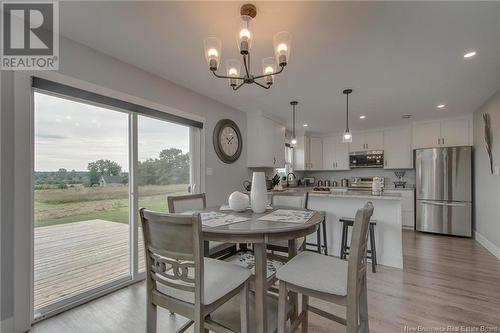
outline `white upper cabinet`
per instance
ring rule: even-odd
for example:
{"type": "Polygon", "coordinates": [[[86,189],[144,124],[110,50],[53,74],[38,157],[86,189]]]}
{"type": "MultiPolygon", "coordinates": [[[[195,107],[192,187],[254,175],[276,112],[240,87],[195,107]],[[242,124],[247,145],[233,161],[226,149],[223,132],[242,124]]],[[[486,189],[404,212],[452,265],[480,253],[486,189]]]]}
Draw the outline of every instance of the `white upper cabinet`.
{"type": "Polygon", "coordinates": [[[383,131],[377,130],[376,131],[354,132],[352,141],[349,145],[349,149],[351,152],[355,152],[373,150],[383,150],[383,131]]]}
{"type": "Polygon", "coordinates": [[[266,117],[260,114],[256,114],[247,116],[247,167],[283,167],[285,162],[285,127],[266,117]]]}
{"type": "Polygon", "coordinates": [[[452,119],[441,121],[441,136],[442,140],[441,144],[445,146],[460,146],[471,145],[470,134],[470,126],[472,126],[471,121],[466,118],[461,118],[457,119],[452,119]]]}
{"type": "Polygon", "coordinates": [[[440,142],[440,121],[434,121],[431,122],[414,123],[413,128],[413,148],[426,148],[435,147],[439,146],[440,142]]]}
{"type": "Polygon", "coordinates": [[[310,164],[309,169],[314,170],[321,170],[323,167],[323,147],[322,138],[320,137],[310,137],[309,143],[310,145],[310,151],[309,162],[310,164]]]}
{"type": "Polygon", "coordinates": [[[274,123],[274,137],[273,141],[275,145],[274,152],[275,152],[273,161],[275,162],[274,167],[281,168],[285,166],[285,134],[286,130],[285,126],[281,125],[277,123],[274,123]]]}
{"type": "Polygon", "coordinates": [[[323,169],[326,170],[331,170],[335,169],[336,157],[336,139],[333,135],[328,137],[324,137],[323,140],[323,169]]]}
{"type": "Polygon", "coordinates": [[[342,133],[337,133],[337,134],[323,138],[323,170],[349,170],[349,145],[342,142],[342,133]]]}
{"type": "Polygon", "coordinates": [[[408,125],[407,127],[390,128],[383,131],[384,167],[386,169],[409,169],[413,167],[412,162],[412,158],[411,129],[408,125]]]}
{"type": "Polygon", "coordinates": [[[294,147],[293,152],[294,156],[293,160],[294,164],[294,170],[305,170],[309,169],[309,137],[303,134],[299,134],[297,137],[297,143],[294,147]]]}
{"type": "Polygon", "coordinates": [[[443,147],[454,146],[471,145],[471,117],[462,117],[464,118],[444,119],[446,120],[423,122],[418,122],[413,124],[413,149],[422,148],[443,147]]]}

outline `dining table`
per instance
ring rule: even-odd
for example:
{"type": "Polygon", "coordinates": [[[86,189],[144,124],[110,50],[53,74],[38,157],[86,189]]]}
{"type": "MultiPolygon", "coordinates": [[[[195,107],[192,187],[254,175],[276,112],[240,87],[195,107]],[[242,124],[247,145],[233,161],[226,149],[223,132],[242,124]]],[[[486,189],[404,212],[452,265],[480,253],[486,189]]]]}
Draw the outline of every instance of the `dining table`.
{"type": "MultiPolygon", "coordinates": [[[[202,226],[202,232],[204,241],[214,241],[228,243],[252,244],[253,252],[255,259],[255,307],[254,311],[255,315],[255,332],[260,333],[266,333],[268,328],[267,307],[267,263],[268,257],[267,244],[271,241],[288,241],[288,261],[297,254],[297,247],[296,240],[315,232],[324,218],[323,212],[292,208],[296,211],[308,211],[313,213],[306,222],[291,222],[263,220],[262,217],[280,209],[280,207],[275,207],[268,209],[263,213],[254,213],[250,208],[242,212],[226,211],[221,211],[219,207],[210,207],[203,210],[206,212],[219,212],[239,217],[244,217],[245,221],[217,226],[202,226]]],[[[298,297],[295,293],[290,296],[290,302],[293,306],[292,313],[297,313],[298,301],[298,297]]],[[[291,209],[282,207],[281,209],[291,209]]]]}

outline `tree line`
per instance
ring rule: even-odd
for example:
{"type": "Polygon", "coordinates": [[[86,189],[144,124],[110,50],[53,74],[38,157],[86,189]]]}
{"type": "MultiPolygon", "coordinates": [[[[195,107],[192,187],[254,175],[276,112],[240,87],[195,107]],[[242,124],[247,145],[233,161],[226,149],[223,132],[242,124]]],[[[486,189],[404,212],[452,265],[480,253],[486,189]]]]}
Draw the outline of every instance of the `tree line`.
{"type": "MultiPolygon", "coordinates": [[[[190,168],[189,153],[183,154],[181,149],[173,148],[161,150],[157,158],[150,158],[144,161],[138,161],[138,185],[156,185],[187,184],[189,181],[190,168]]],[[[77,184],[81,184],[87,187],[98,186],[101,176],[120,176],[123,184],[128,184],[128,173],[123,171],[123,167],[116,162],[108,159],[102,159],[87,163],[87,171],[82,171],[68,170],[61,168],[57,171],[41,171],[35,172],[35,189],[43,189],[45,185],[50,185],[57,188],[66,188],[77,184]]]]}

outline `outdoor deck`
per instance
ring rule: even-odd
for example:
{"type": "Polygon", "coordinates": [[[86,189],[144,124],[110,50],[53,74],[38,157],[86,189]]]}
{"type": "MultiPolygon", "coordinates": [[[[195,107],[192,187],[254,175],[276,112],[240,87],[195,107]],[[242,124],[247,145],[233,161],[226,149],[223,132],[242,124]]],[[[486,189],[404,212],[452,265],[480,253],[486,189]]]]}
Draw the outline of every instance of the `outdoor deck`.
{"type": "MultiPolygon", "coordinates": [[[[129,274],[129,225],[102,220],[90,220],[58,225],[35,228],[34,279],[34,306],[36,310],[58,300],[107,283],[129,274]]],[[[139,246],[139,267],[144,267],[144,254],[143,247],[139,246]]],[[[139,244],[142,244],[142,233],[139,232],[139,244]]]]}

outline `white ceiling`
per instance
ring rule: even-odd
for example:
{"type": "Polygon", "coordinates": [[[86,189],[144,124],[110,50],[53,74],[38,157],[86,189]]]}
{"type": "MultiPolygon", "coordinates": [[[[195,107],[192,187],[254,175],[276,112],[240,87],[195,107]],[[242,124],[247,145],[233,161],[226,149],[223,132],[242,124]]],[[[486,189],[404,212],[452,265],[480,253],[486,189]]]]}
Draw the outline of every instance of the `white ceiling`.
{"type": "Polygon", "coordinates": [[[413,114],[417,120],[471,113],[500,87],[500,2],[257,2],[258,13],[253,22],[254,39],[251,51],[253,70],[261,72],[261,58],[273,55],[272,37],[274,33],[284,30],[291,32],[293,37],[290,61],[283,74],[279,75],[275,86],[268,90],[246,85],[235,93],[230,89],[226,80],[215,79],[208,70],[203,53],[203,39],[214,34],[222,39],[222,61],[238,57],[236,41],[240,2],[61,2],[61,33],[83,44],[246,112],[263,111],[290,122],[290,100],[298,99],[298,122],[308,122],[310,130],[321,132],[343,129],[345,120],[345,98],[340,91],[347,87],[355,89],[350,99],[352,129],[389,126],[404,123],[401,114],[413,114]],[[462,55],[469,49],[477,49],[477,56],[465,60],[462,55]],[[443,102],[448,107],[438,111],[435,106],[443,102]],[[367,115],[367,120],[357,119],[360,114],[367,115]]]}

